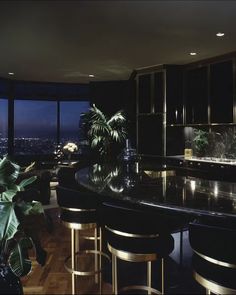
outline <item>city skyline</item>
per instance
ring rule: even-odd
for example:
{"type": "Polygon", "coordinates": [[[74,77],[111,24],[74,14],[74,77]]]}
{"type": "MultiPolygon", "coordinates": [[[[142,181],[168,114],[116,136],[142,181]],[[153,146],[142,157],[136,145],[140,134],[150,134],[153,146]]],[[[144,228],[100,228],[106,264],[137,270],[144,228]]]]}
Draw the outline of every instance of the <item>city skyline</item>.
{"type": "MultiPolygon", "coordinates": [[[[14,153],[19,154],[28,154],[33,153],[40,154],[53,153],[56,145],[58,144],[57,139],[57,101],[42,101],[16,100],[14,103],[14,153]]],[[[80,114],[89,111],[90,103],[87,101],[72,101],[64,102],[64,101],[60,103],[60,142],[63,144],[69,141],[78,142],[82,139],[80,135],[80,114]]],[[[0,153],[2,154],[7,152],[8,140],[8,101],[5,99],[0,99],[0,153]]]]}

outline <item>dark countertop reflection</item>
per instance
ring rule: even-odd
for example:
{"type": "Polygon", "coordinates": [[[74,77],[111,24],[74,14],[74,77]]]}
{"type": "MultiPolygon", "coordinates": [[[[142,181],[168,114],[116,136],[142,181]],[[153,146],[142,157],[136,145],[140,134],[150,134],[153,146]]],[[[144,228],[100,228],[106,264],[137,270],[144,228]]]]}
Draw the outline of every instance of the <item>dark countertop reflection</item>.
{"type": "Polygon", "coordinates": [[[117,164],[96,164],[90,167],[79,170],[76,174],[76,180],[83,186],[103,196],[131,202],[141,205],[148,206],[152,208],[160,208],[168,210],[172,210],[195,215],[206,215],[228,217],[236,217],[236,183],[230,182],[210,180],[202,178],[185,175],[181,170],[171,170],[160,166],[153,169],[140,168],[138,163],[121,163],[117,164]]]}

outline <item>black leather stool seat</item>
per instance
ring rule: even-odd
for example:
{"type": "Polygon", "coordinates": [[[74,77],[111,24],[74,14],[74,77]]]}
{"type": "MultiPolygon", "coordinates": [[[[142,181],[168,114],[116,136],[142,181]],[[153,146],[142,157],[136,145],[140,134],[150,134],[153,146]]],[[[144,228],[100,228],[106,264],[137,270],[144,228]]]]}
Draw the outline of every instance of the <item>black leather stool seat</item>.
{"type": "Polygon", "coordinates": [[[205,287],[208,293],[207,294],[215,293],[216,294],[236,294],[236,250],[236,227],[227,224],[223,218],[221,223],[218,218],[215,219],[205,218],[190,223],[189,230],[189,237],[190,243],[195,253],[193,257],[193,273],[194,277],[198,283],[205,287]]]}
{"type": "Polygon", "coordinates": [[[141,285],[127,286],[122,288],[123,291],[134,290],[143,290],[148,291],[148,294],[164,294],[164,259],[171,253],[174,248],[174,240],[170,233],[171,229],[170,224],[166,215],[161,215],[146,211],[127,203],[114,201],[110,203],[106,202],[105,201],[99,209],[99,216],[101,224],[104,226],[108,248],[112,255],[112,286],[114,294],[119,294],[118,285],[117,259],[133,262],[147,262],[147,285],[141,285]],[[159,290],[152,288],[152,262],[161,258],[161,293],[159,290]]]}
{"type": "Polygon", "coordinates": [[[102,257],[106,258],[110,260],[109,256],[102,252],[102,233],[98,221],[98,217],[97,210],[99,202],[99,196],[96,194],[86,190],[81,190],[73,188],[59,186],[56,188],[57,192],[57,200],[61,210],[60,219],[65,226],[71,230],[71,254],[65,260],[64,264],[67,271],[71,273],[72,277],[72,294],[76,294],[76,276],[95,276],[95,283],[99,283],[100,294],[102,291],[102,257]],[[87,248],[80,251],[80,232],[89,229],[94,229],[94,234],[82,238],[94,241],[94,249],[87,248]],[[79,257],[87,257],[92,254],[94,257],[94,270],[83,269],[78,262],[79,257]]]}
{"type": "Polygon", "coordinates": [[[171,233],[173,229],[173,224],[174,220],[176,221],[175,216],[173,221],[172,217],[170,215],[166,215],[162,213],[158,213],[144,210],[127,203],[114,201],[110,203],[106,202],[99,208],[99,215],[102,223],[104,223],[108,227],[120,231],[135,234],[144,235],[146,236],[151,235],[171,233]]]}
{"type": "Polygon", "coordinates": [[[204,279],[216,284],[225,288],[234,289],[236,293],[236,269],[229,268],[223,267],[213,263],[209,262],[195,254],[193,257],[193,264],[194,272],[198,274],[204,278],[204,279]]]}
{"type": "Polygon", "coordinates": [[[56,188],[57,192],[57,199],[58,205],[62,208],[71,208],[86,209],[97,208],[100,202],[99,201],[99,197],[97,194],[87,191],[83,191],[72,189],[65,187],[59,186],[56,188]]]}
{"type": "Polygon", "coordinates": [[[190,243],[194,251],[203,255],[209,258],[236,266],[236,228],[223,227],[219,223],[216,227],[213,222],[207,222],[202,223],[201,221],[195,221],[189,224],[189,235],[190,243]]]}
{"type": "Polygon", "coordinates": [[[131,237],[126,237],[114,234],[108,230],[106,230],[106,236],[105,236],[108,243],[115,249],[134,253],[147,254],[149,253],[158,254],[159,257],[163,257],[167,256],[173,251],[174,245],[174,240],[172,236],[170,235],[162,235],[155,237],[147,237],[139,238],[141,237],[135,238],[136,237],[129,238],[131,237]]]}
{"type": "Polygon", "coordinates": [[[61,211],[60,218],[62,221],[70,223],[78,223],[83,224],[92,223],[96,223],[97,221],[97,212],[95,211],[72,211],[64,210],[62,209],[61,211]]]}

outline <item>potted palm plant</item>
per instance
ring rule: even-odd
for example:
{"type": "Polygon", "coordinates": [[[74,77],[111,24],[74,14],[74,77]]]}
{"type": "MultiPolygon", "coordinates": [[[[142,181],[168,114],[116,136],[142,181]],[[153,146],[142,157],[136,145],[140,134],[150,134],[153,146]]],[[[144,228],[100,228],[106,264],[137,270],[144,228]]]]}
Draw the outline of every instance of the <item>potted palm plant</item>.
{"type": "Polygon", "coordinates": [[[126,119],[123,111],[121,110],[117,112],[109,118],[99,109],[93,104],[88,113],[83,114],[86,127],[87,133],[91,148],[98,151],[99,155],[103,157],[109,157],[117,152],[117,146],[119,150],[119,148],[125,141],[127,133],[126,132],[126,119]]]}
{"type": "Polygon", "coordinates": [[[27,186],[35,180],[37,176],[35,176],[22,180],[17,186],[16,181],[20,173],[20,166],[10,161],[8,158],[4,157],[0,162],[0,221],[1,219],[0,228],[0,294],[22,294],[22,286],[19,278],[28,274],[31,270],[32,265],[28,253],[28,249],[34,249],[36,252],[36,259],[42,266],[45,262],[46,258],[46,253],[41,246],[36,233],[38,229],[35,227],[39,225],[36,217],[43,216],[43,209],[40,202],[32,201],[25,201],[24,198],[27,186]],[[34,219],[32,223],[32,215],[34,219]]]}

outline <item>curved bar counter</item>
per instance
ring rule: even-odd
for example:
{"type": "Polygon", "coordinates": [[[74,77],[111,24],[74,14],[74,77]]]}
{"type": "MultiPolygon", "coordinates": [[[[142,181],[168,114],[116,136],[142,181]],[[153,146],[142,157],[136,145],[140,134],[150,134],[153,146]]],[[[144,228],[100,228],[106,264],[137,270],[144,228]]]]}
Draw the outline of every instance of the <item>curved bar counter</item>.
{"type": "Polygon", "coordinates": [[[222,263],[232,264],[235,260],[235,245],[234,241],[236,225],[236,183],[209,179],[200,176],[199,171],[195,174],[187,175],[188,171],[184,169],[173,169],[155,165],[150,169],[151,165],[140,167],[140,163],[125,163],[96,165],[79,170],[75,176],[78,183],[97,194],[101,201],[118,201],[127,202],[136,206],[141,206],[147,210],[154,210],[161,215],[174,215],[174,223],[178,228],[172,232],[175,242],[175,247],[169,258],[168,275],[170,279],[168,288],[174,288],[176,294],[204,294],[212,292],[219,294],[235,294],[236,290],[234,282],[235,268],[221,267],[222,263]],[[196,236],[193,231],[189,232],[189,221],[191,229],[196,224],[196,236]],[[178,274],[174,273],[178,264],[178,274]]]}
{"type": "Polygon", "coordinates": [[[188,176],[181,170],[173,170],[159,166],[154,169],[147,169],[138,167],[139,163],[119,163],[115,164],[103,164],[105,165],[96,164],[90,167],[82,169],[77,172],[75,177],[79,184],[97,193],[102,197],[125,201],[152,209],[166,210],[180,214],[187,214],[193,216],[209,216],[225,219],[229,218],[236,222],[236,192],[236,183],[230,182],[210,180],[199,177],[188,176]]]}

